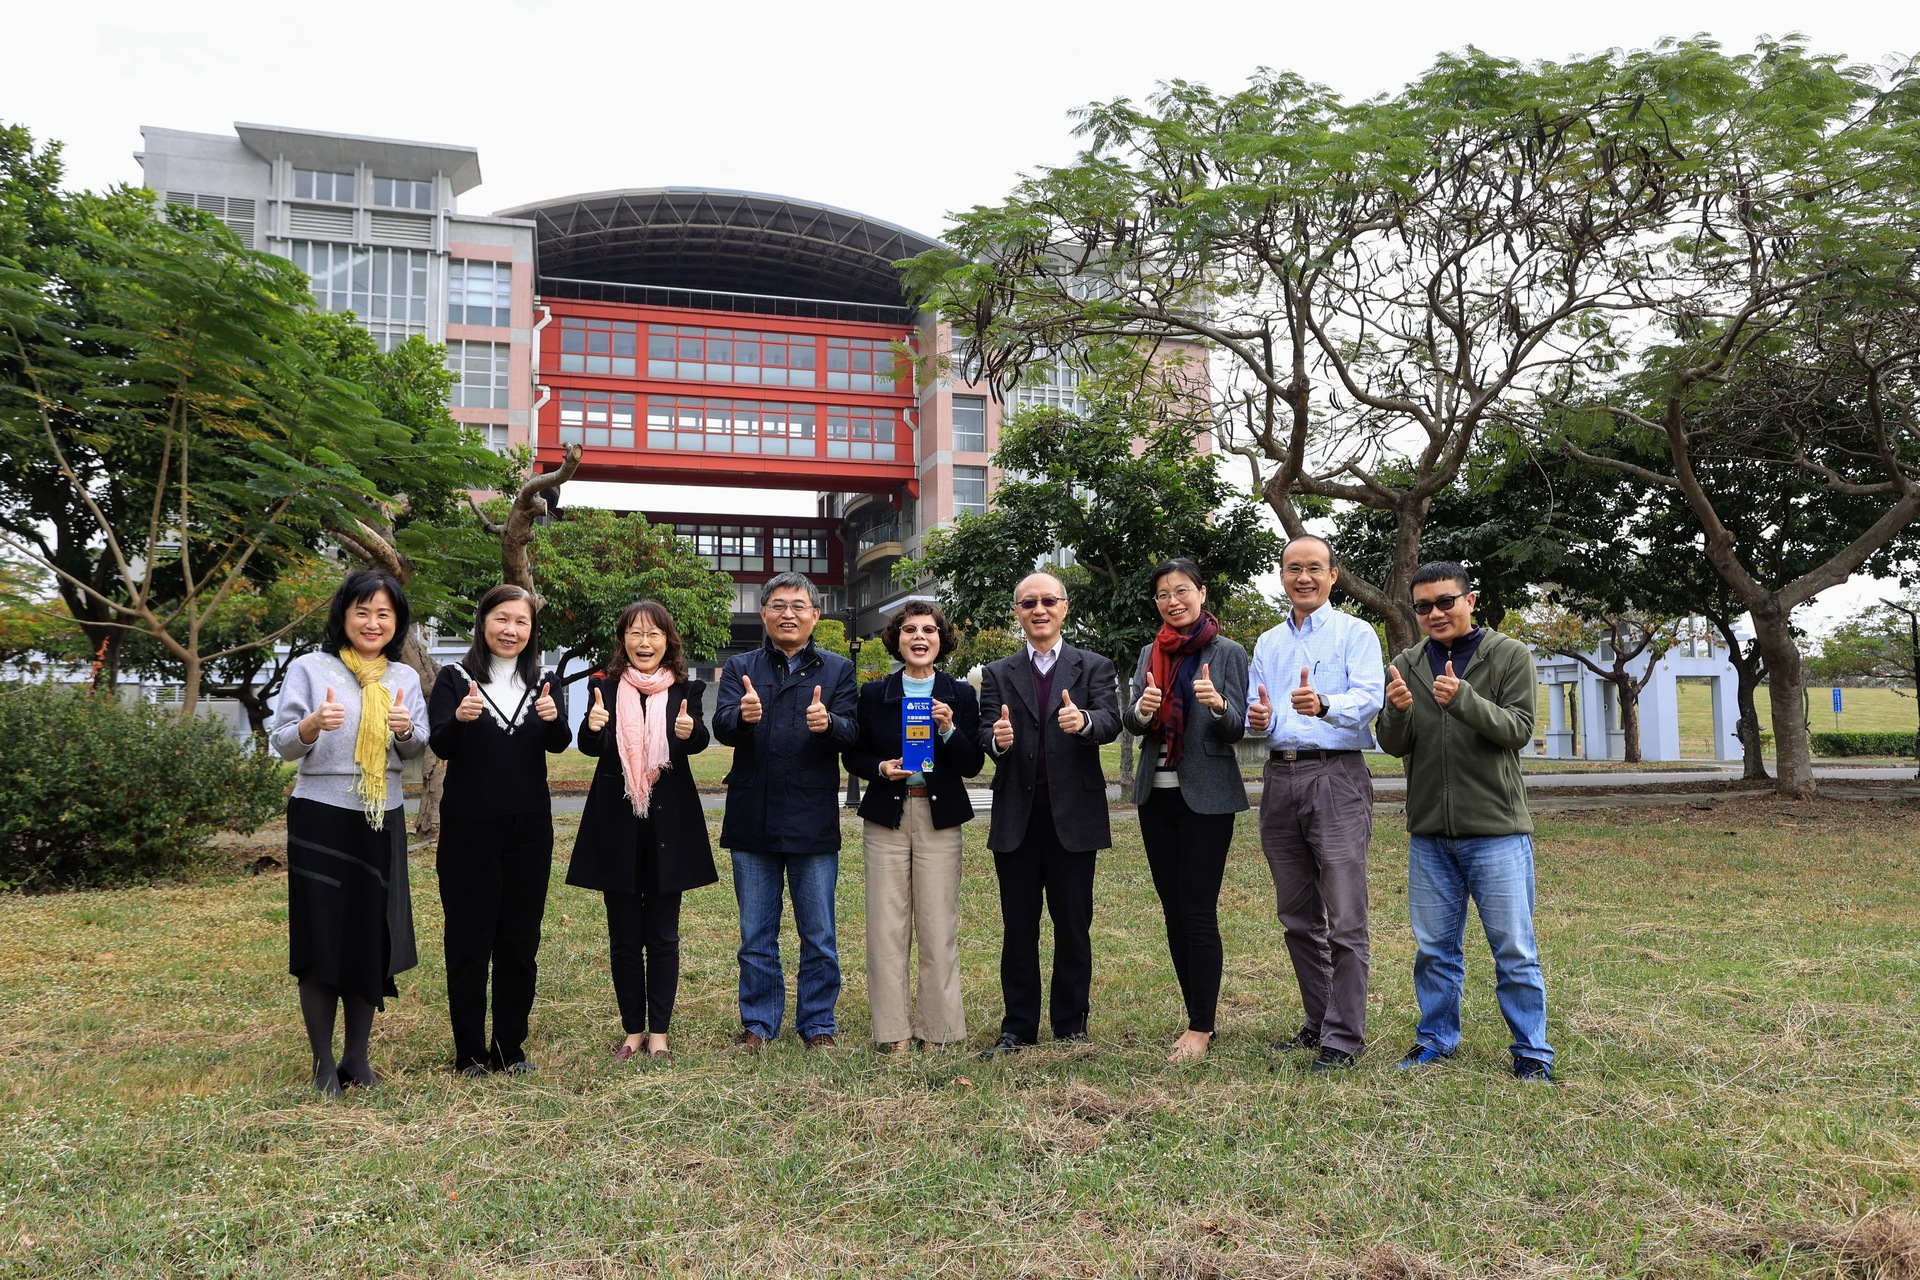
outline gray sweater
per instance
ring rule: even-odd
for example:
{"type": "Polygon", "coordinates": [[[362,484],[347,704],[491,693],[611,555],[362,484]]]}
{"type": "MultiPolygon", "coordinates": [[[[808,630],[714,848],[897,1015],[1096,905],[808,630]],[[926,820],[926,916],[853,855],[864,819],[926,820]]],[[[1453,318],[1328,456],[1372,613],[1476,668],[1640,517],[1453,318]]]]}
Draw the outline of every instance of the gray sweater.
{"type": "MultiPolygon", "coordinates": [[[[353,757],[362,700],[358,682],[335,653],[309,653],[294,660],[285,679],[270,732],[271,747],[284,759],[299,762],[293,796],[356,811],[363,807],[355,787],[361,773],[353,757]],[[301,742],[299,722],[323,703],[329,686],[334,700],[345,708],[347,718],[339,730],[321,731],[313,745],[301,742]]],[[[428,729],[427,712],[417,673],[406,664],[391,660],[381,681],[406,707],[415,727],[412,739],[404,742],[389,740],[386,790],[390,809],[401,804],[401,760],[422,755],[427,745],[428,729]]]]}

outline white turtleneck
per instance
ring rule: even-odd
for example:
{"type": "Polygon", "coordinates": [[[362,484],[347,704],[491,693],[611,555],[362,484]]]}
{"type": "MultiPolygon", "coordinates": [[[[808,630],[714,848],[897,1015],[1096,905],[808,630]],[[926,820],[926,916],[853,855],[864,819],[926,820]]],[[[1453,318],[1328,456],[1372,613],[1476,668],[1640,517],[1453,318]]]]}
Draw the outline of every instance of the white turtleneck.
{"type": "Polygon", "coordinates": [[[503,658],[489,651],[489,680],[485,692],[504,715],[510,716],[518,706],[527,686],[518,671],[518,657],[503,658]]]}

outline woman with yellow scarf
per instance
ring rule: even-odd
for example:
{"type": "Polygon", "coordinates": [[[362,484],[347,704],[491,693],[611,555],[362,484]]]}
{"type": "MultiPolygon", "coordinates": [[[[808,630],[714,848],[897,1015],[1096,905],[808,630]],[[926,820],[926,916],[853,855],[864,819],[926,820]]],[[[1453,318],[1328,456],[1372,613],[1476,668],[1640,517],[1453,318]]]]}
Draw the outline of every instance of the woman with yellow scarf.
{"type": "Polygon", "coordinates": [[[269,738],[281,758],[299,762],[287,817],[290,972],[298,979],[302,1013],[312,1051],[314,1088],[335,1097],[348,1086],[369,1087],[377,1082],[367,1056],[373,1013],[398,992],[392,977],[416,964],[401,783],[402,760],[420,755],[426,747],[427,714],[417,673],[399,660],[410,625],[410,609],[398,582],[378,569],[350,573],[331,601],[321,649],[290,663],[269,738]],[[332,1047],[336,1013],[345,1005],[344,1049],[336,1062],[332,1047]]]}

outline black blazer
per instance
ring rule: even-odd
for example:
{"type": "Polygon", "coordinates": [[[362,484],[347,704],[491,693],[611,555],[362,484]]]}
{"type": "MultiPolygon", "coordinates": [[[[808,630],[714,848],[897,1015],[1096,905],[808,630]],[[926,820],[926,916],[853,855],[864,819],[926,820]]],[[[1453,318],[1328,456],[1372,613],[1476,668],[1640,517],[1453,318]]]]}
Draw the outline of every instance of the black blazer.
{"type": "Polygon", "coordinates": [[[1018,654],[989,664],[983,672],[979,740],[984,751],[996,762],[988,847],[995,852],[1015,852],[1024,843],[1032,808],[1037,751],[1046,750],[1049,801],[1061,846],[1071,852],[1088,852],[1111,846],[1109,813],[1099,746],[1116,740],[1121,730],[1115,667],[1106,657],[1061,642],[1053,671],[1052,696],[1047,707],[1039,707],[1032,665],[1024,645],[1018,654]],[[1058,727],[1057,716],[1064,690],[1090,721],[1083,734],[1069,736],[1058,727]],[[993,724],[1007,705],[1014,729],[1014,744],[1005,754],[994,752],[993,724]]]}
{"type": "MultiPolygon", "coordinates": [[[[842,754],[848,771],[871,782],[858,810],[861,818],[898,830],[903,818],[907,783],[883,778],[879,768],[881,761],[901,758],[903,750],[901,704],[905,696],[902,671],[861,686],[856,713],[858,736],[856,744],[842,754]]],[[[932,696],[952,708],[953,733],[945,739],[935,732],[933,769],[926,777],[933,824],[937,830],[960,826],[974,816],[964,779],[976,776],[984,766],[984,754],[978,742],[979,708],[974,689],[944,671],[935,670],[932,696]]]]}
{"type": "Polygon", "coordinates": [[[626,786],[615,735],[618,722],[616,690],[597,675],[589,679],[585,704],[591,708],[595,689],[601,691],[610,718],[599,733],[592,732],[583,717],[577,738],[580,751],[599,758],[577,834],[566,884],[600,891],[680,893],[718,881],[705,815],[687,761],[709,745],[709,732],[702,719],[701,681],[677,681],[666,694],[670,767],[655,780],[650,799],[650,825],[654,839],[655,883],[639,884],[639,821],[626,794],[626,786]],[[696,722],[692,735],[683,743],[671,728],[684,702],[696,722]]]}

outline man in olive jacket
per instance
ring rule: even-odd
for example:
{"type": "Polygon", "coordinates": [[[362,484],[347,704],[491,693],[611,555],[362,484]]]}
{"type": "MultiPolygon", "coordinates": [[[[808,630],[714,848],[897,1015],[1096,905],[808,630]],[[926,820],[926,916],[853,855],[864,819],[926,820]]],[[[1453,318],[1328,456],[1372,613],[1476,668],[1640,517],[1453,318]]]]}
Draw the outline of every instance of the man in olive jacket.
{"type": "Polygon", "coordinates": [[[1409,850],[1409,917],[1416,944],[1414,984],[1421,1015],[1415,1044],[1397,1066],[1420,1068],[1453,1056],[1459,1045],[1465,920],[1469,897],[1477,907],[1494,957],[1498,1002],[1512,1034],[1513,1074],[1523,1081],[1550,1083],[1553,1052],[1546,1040],[1545,989],[1535,941],[1532,830],[1518,754],[1532,739],[1536,702],[1534,659],[1525,644],[1471,621],[1476,598],[1462,564],[1432,561],[1416,570],[1411,591],[1417,620],[1426,640],[1396,657],[1388,669],[1385,702],[1375,729],[1381,749],[1406,761],[1409,850]]]}

